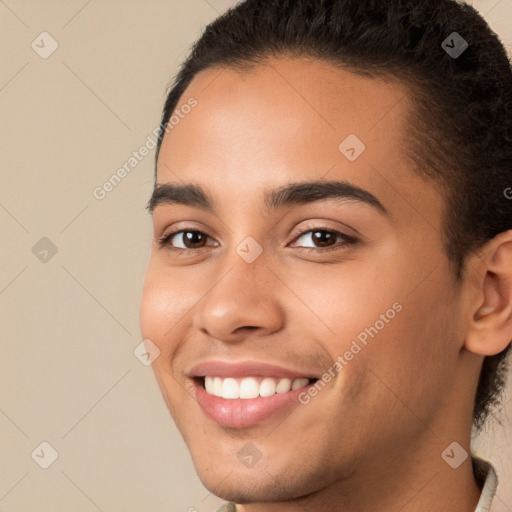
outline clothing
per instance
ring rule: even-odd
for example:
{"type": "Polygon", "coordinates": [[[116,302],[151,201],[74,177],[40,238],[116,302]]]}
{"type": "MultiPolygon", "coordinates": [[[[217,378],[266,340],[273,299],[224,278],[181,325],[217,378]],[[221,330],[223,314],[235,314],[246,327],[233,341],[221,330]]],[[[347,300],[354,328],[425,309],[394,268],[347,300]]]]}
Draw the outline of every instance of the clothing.
{"type": "Polygon", "coordinates": [[[237,512],[236,505],[232,503],[227,503],[223,505],[215,512],[237,512]]]}
{"type": "Polygon", "coordinates": [[[490,512],[492,501],[495,496],[498,483],[498,479],[494,469],[491,463],[480,458],[474,457],[473,460],[473,465],[475,476],[479,484],[482,485],[482,493],[475,512],[490,512]]]}
{"type": "MultiPolygon", "coordinates": [[[[482,487],[482,493],[475,512],[490,512],[490,507],[496,492],[498,481],[496,473],[491,463],[480,458],[474,457],[473,460],[473,468],[476,480],[482,487]]],[[[232,503],[226,503],[219,508],[216,512],[237,512],[236,504],[232,503]]]]}

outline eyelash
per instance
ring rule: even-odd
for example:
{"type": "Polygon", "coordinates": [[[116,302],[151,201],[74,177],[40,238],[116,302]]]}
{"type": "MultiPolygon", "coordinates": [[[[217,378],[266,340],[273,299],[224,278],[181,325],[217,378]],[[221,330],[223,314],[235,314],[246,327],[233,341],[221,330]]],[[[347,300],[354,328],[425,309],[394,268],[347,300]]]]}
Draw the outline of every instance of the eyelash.
{"type": "MultiPolygon", "coordinates": [[[[307,233],[320,231],[327,232],[343,239],[343,243],[338,243],[332,246],[322,248],[318,247],[298,247],[308,253],[323,253],[335,250],[343,250],[348,245],[353,245],[357,243],[357,239],[341,232],[324,226],[319,226],[314,228],[309,228],[293,235],[291,242],[293,242],[307,233]]],[[[195,249],[186,249],[173,247],[169,243],[174,236],[181,233],[193,232],[202,234],[209,238],[208,234],[196,229],[180,229],[164,235],[158,239],[158,244],[160,248],[164,248],[172,252],[177,255],[182,255],[182,254],[200,250],[206,247],[202,247],[195,249]]]]}

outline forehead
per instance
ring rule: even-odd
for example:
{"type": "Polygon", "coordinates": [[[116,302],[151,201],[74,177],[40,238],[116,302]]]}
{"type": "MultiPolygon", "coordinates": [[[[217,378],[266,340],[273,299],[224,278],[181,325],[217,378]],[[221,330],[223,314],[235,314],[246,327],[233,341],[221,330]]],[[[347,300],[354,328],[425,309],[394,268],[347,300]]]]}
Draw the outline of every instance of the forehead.
{"type": "Polygon", "coordinates": [[[406,118],[408,101],[406,90],[397,80],[387,81],[365,77],[332,66],[319,60],[300,58],[281,58],[267,61],[264,65],[257,65],[245,70],[224,67],[207,69],[197,75],[184,93],[177,106],[178,113],[189,98],[196,98],[198,105],[190,114],[188,123],[180,114],[179,125],[171,125],[172,131],[165,138],[174,140],[176,146],[172,152],[180,152],[181,139],[201,132],[201,142],[221,144],[218,153],[232,149],[236,142],[244,144],[241,150],[249,154],[271,140],[284,148],[294,146],[295,152],[310,154],[316,150],[323,151],[327,148],[337,156],[339,144],[347,134],[353,133],[366,143],[370,144],[388,134],[384,128],[393,127],[394,140],[398,139],[406,128],[406,118]],[[310,140],[308,146],[301,151],[299,146],[304,139],[310,140]],[[376,130],[378,124],[382,129],[376,130]]]}
{"type": "Polygon", "coordinates": [[[216,193],[236,193],[242,203],[258,189],[267,189],[303,179],[343,179],[396,202],[397,196],[417,196],[418,187],[423,188],[422,197],[415,200],[428,212],[438,199],[434,189],[414,173],[405,152],[405,135],[409,127],[408,115],[413,101],[406,87],[397,80],[365,77],[315,59],[297,58],[278,58],[245,70],[223,67],[209,68],[198,74],[183,94],[176,108],[179,120],[164,137],[157,168],[157,182],[195,182],[205,184],[216,193]],[[180,110],[192,98],[198,103],[185,116],[180,110]]]}

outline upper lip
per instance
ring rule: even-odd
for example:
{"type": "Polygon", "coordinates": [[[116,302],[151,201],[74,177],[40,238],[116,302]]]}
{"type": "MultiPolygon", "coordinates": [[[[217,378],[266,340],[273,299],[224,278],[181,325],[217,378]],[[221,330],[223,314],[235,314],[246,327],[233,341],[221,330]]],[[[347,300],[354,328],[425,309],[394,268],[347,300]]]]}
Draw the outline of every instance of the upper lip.
{"type": "Polygon", "coordinates": [[[211,360],[195,364],[187,374],[190,377],[201,377],[208,376],[241,378],[251,376],[258,376],[295,379],[296,378],[317,378],[311,372],[297,370],[279,365],[255,361],[232,361],[211,360]]]}

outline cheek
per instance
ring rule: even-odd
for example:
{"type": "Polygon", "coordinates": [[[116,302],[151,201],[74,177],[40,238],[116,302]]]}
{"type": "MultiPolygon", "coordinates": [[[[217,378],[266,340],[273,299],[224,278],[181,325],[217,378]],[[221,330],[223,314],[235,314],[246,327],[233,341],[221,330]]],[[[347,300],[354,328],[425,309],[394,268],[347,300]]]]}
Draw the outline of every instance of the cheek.
{"type": "Polygon", "coordinates": [[[140,324],[142,336],[155,342],[161,338],[166,324],[167,307],[163,305],[167,302],[166,297],[157,281],[149,279],[147,275],[142,294],[140,309],[140,324]]]}
{"type": "Polygon", "coordinates": [[[305,325],[304,303],[313,314],[307,316],[307,320],[321,329],[319,333],[326,333],[331,355],[335,357],[344,351],[353,339],[360,335],[362,339],[366,330],[377,324],[379,332],[400,315],[396,310],[399,306],[392,307],[401,297],[399,282],[393,278],[390,269],[378,264],[370,264],[362,260],[350,262],[335,269],[328,267],[311,267],[299,279],[292,275],[286,282],[292,282],[296,296],[303,298],[303,304],[293,302],[296,315],[300,313],[302,318],[297,320],[305,325]],[[381,318],[383,314],[386,324],[381,318]]]}
{"type": "Polygon", "coordinates": [[[162,350],[168,350],[180,327],[180,320],[189,309],[187,297],[179,293],[179,288],[171,280],[168,274],[164,271],[158,271],[150,264],[147,271],[143,287],[139,314],[141,333],[143,338],[152,340],[162,350]]]}
{"type": "Polygon", "coordinates": [[[409,410],[425,421],[431,418],[450,385],[459,352],[458,335],[454,326],[454,317],[453,305],[449,298],[450,290],[446,289],[443,297],[437,290],[443,290],[442,284],[434,279],[428,284],[424,283],[424,287],[401,299],[402,310],[373,337],[369,339],[365,352],[365,360],[363,364],[372,384],[376,407],[385,403],[403,410],[406,418],[409,410]]]}
{"type": "MultiPolygon", "coordinates": [[[[375,407],[396,400],[393,392],[415,403],[424,403],[424,412],[428,414],[434,395],[440,393],[450,378],[450,370],[456,363],[458,351],[454,304],[457,300],[449,278],[449,270],[439,261],[436,271],[425,280],[425,275],[431,270],[420,264],[404,266],[396,263],[396,258],[381,257],[373,264],[353,262],[347,270],[341,268],[335,278],[326,271],[320,269],[316,275],[309,274],[307,281],[302,281],[302,290],[297,289],[297,295],[308,297],[308,304],[321,320],[313,322],[322,328],[322,332],[327,332],[325,325],[331,330],[322,341],[333,362],[341,356],[344,376],[336,385],[343,387],[346,392],[361,379],[364,372],[369,380],[362,386],[378,399],[375,407]],[[425,385],[418,386],[419,381],[425,385]]],[[[352,389],[356,395],[362,390],[352,389]]],[[[374,398],[367,397],[372,403],[374,398]]]]}

